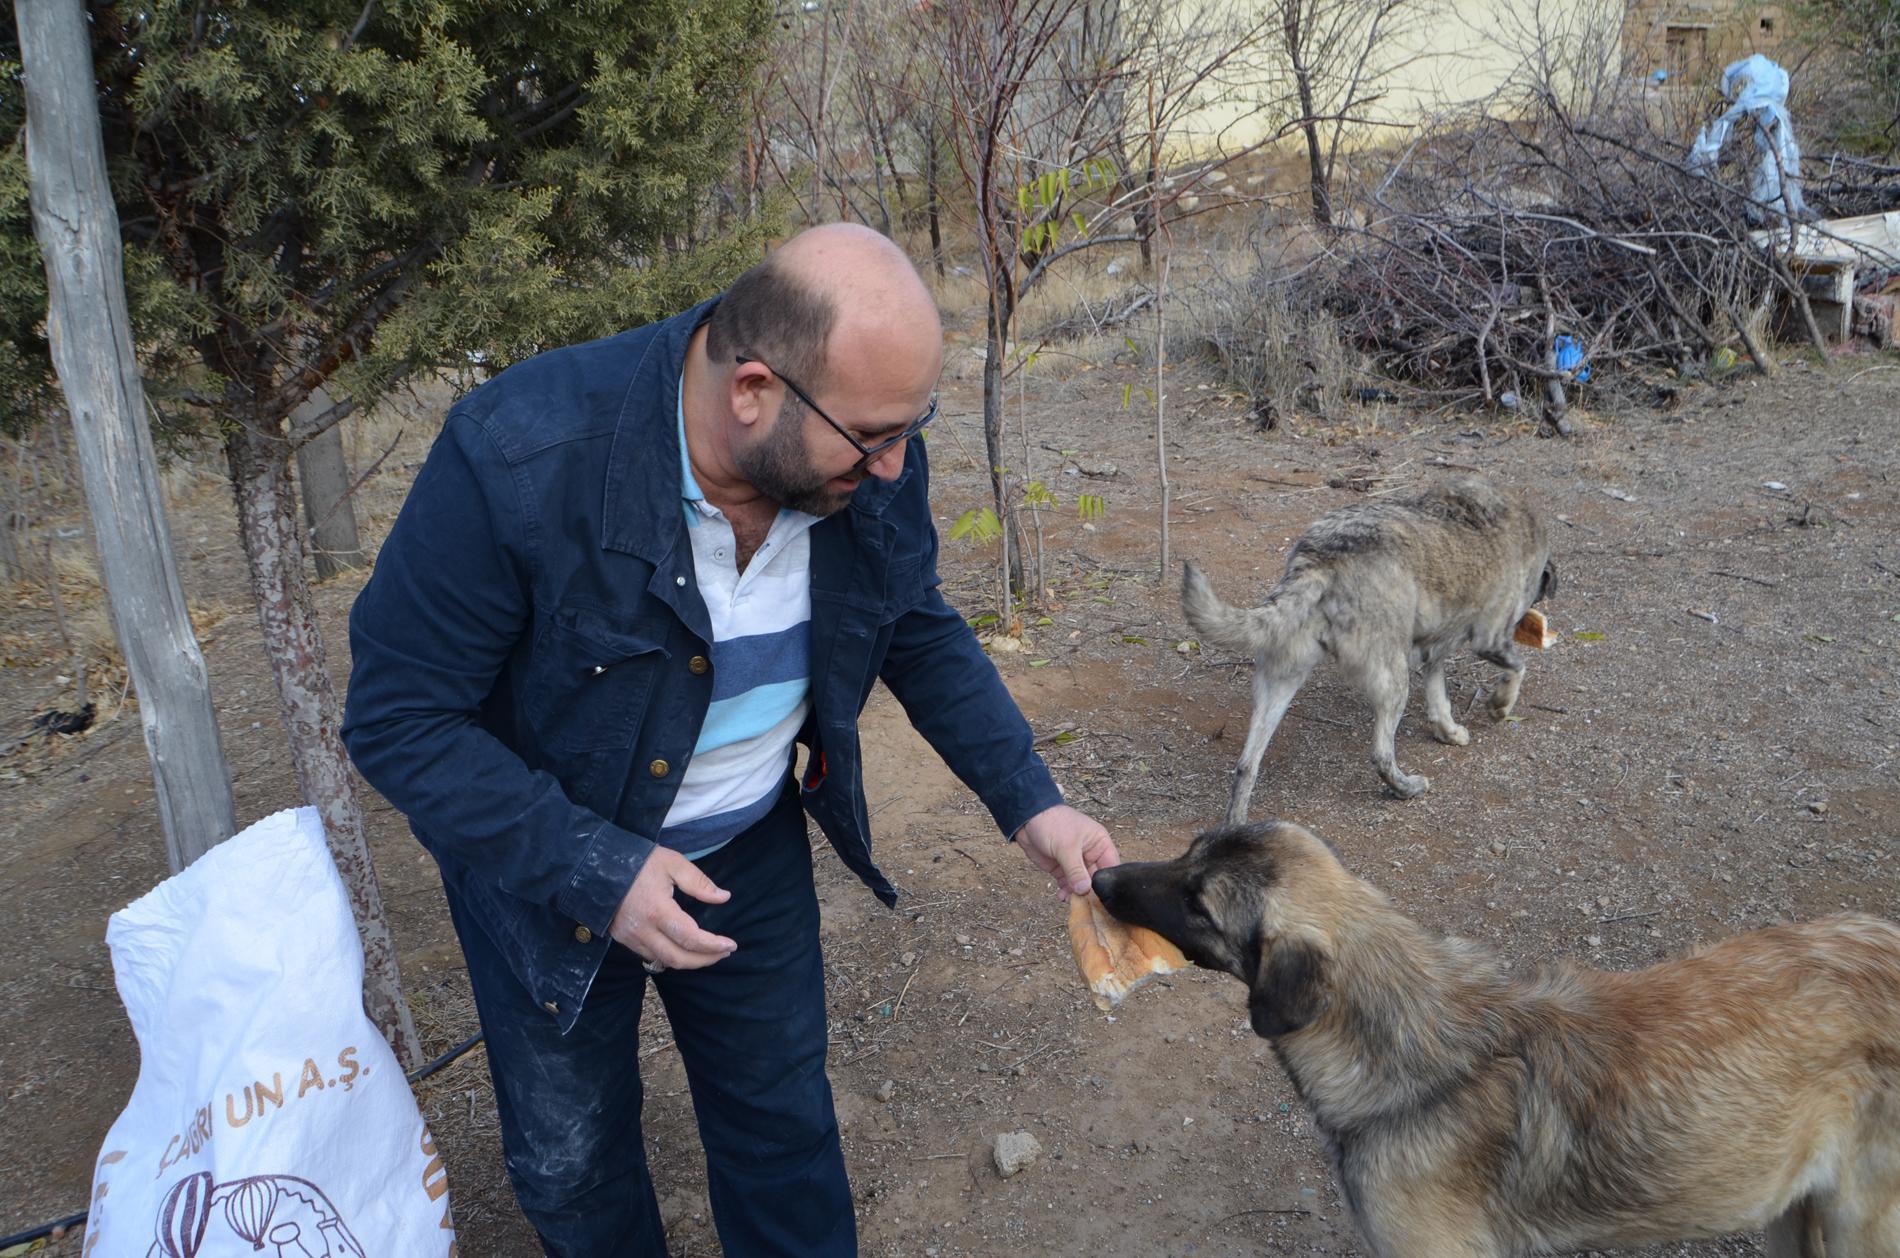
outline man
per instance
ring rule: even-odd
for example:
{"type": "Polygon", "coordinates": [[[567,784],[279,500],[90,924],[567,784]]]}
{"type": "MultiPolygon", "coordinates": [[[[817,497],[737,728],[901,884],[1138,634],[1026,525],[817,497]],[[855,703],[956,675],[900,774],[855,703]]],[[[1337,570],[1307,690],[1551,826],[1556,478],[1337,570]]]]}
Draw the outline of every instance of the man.
{"type": "Polygon", "coordinates": [[[834,224],[799,234],[715,300],[662,323],[529,359],[454,406],[350,618],[354,659],[344,736],[361,773],[397,807],[438,861],[484,1029],[510,1173],[523,1208],[551,1255],[665,1254],[639,1123],[638,1024],[647,981],[656,983],[687,1072],[708,1164],[712,1213],[728,1256],[854,1254],[854,1216],[825,1069],[827,1029],[816,903],[802,805],[851,869],[888,905],[897,893],[871,861],[856,719],[880,676],[918,728],[1037,866],[1076,893],[1119,856],[1102,826],[1062,803],[1023,719],[962,619],[939,596],[922,427],[934,416],[942,337],[933,300],[901,250],[867,229],[834,224]],[[795,739],[809,748],[802,784],[790,778],[795,739]]]}

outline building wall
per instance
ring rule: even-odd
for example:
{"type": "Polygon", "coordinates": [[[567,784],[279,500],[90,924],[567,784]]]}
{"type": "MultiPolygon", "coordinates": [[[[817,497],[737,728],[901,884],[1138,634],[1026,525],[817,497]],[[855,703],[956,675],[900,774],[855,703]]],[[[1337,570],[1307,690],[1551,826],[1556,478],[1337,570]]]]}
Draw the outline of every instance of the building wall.
{"type": "Polygon", "coordinates": [[[1772,57],[1790,40],[1793,17],[1789,5],[1751,0],[1632,0],[1625,36],[1625,61],[1628,72],[1646,77],[1663,70],[1671,81],[1698,84],[1716,81],[1725,66],[1756,51],[1772,57]]]}

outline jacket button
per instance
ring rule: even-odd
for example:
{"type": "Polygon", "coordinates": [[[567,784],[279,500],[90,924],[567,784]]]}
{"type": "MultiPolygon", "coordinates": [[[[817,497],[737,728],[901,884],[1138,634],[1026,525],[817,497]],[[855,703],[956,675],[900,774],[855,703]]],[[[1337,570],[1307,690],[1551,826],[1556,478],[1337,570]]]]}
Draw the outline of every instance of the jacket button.
{"type": "Polygon", "coordinates": [[[670,767],[666,759],[655,759],[649,763],[649,771],[654,778],[665,778],[670,771],[670,767]]]}
{"type": "Polygon", "coordinates": [[[710,663],[704,656],[695,655],[688,661],[688,670],[695,675],[703,675],[710,669],[710,663]]]}
{"type": "Polygon", "coordinates": [[[575,939],[578,943],[585,944],[590,943],[594,935],[589,928],[583,925],[576,927],[573,933],[575,939]]]}
{"type": "Polygon", "coordinates": [[[558,1015],[560,1012],[559,1006],[557,1002],[550,1000],[543,1002],[543,1008],[551,1014],[558,1015]]]}

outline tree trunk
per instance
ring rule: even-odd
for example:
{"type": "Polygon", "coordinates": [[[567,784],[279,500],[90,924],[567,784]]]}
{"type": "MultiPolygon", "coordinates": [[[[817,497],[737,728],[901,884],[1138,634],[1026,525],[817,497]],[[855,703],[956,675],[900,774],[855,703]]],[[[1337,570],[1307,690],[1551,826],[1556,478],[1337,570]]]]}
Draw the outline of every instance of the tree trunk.
{"type": "Polygon", "coordinates": [[[305,802],[319,808],[334,861],[348,892],[364,952],[364,1007],[408,1070],[421,1065],[420,1044],[406,1000],[340,732],[342,714],[327,668],[324,647],[304,566],[303,546],[295,518],[287,442],[267,434],[268,424],[255,420],[236,426],[226,445],[253,592],[277,689],[300,792],[305,802]]]}
{"type": "Polygon", "coordinates": [[[1135,230],[1140,234],[1139,251],[1143,272],[1152,272],[1152,242],[1158,219],[1156,203],[1159,191],[1160,167],[1158,138],[1150,131],[1146,164],[1148,196],[1137,202],[1132,214],[1135,230]]]}
{"type": "Polygon", "coordinates": [[[25,75],[27,152],[32,210],[49,289],[48,331],[53,359],[71,415],[85,491],[116,633],[136,689],[170,867],[177,871],[236,830],[232,793],[203,658],[196,642],[175,564],[125,300],[119,224],[107,179],[86,20],[81,0],[18,0],[16,9],[25,75]]]}
{"type": "Polygon", "coordinates": [[[945,268],[940,225],[939,142],[934,114],[927,125],[925,143],[927,156],[926,189],[928,223],[934,267],[940,280],[945,277],[945,268]]]}
{"type": "Polygon", "coordinates": [[[20,522],[25,518],[22,513],[8,505],[0,507],[0,579],[11,581],[19,580],[24,574],[15,539],[16,532],[21,531],[20,522]]]}
{"type": "MultiPolygon", "coordinates": [[[[1001,631],[1007,633],[1012,615],[1011,596],[1021,580],[1020,554],[1015,531],[1011,526],[1002,446],[1005,401],[1003,379],[1003,366],[1008,334],[1009,314],[999,307],[1007,306],[1007,294],[992,291],[986,327],[986,352],[983,374],[984,428],[986,460],[989,468],[994,510],[1002,532],[1002,574],[998,612],[1001,631]]],[[[1007,264],[994,260],[993,267],[1007,264]]],[[[1004,278],[993,282],[1008,283],[1004,278]]]]}
{"type": "Polygon", "coordinates": [[[1306,143],[1309,168],[1309,185],[1314,223],[1323,227],[1331,227],[1330,197],[1322,144],[1315,115],[1311,68],[1305,64],[1300,6],[1305,0],[1284,0],[1283,31],[1301,110],[1301,127],[1306,143]]]}
{"type": "Polygon", "coordinates": [[[1161,251],[1157,280],[1155,308],[1156,324],[1156,424],[1157,462],[1161,495],[1159,580],[1165,584],[1170,574],[1170,534],[1171,488],[1169,483],[1165,424],[1166,314],[1167,290],[1171,250],[1170,232],[1164,227],[1161,238],[1161,251]]]}
{"type": "MultiPolygon", "coordinates": [[[[363,567],[367,561],[359,540],[351,493],[352,479],[345,455],[340,422],[332,422],[318,435],[298,447],[296,459],[305,523],[310,535],[317,579],[324,581],[340,571],[363,567]]],[[[326,390],[318,386],[290,418],[291,432],[299,432],[301,425],[318,421],[333,406],[326,390]]]]}

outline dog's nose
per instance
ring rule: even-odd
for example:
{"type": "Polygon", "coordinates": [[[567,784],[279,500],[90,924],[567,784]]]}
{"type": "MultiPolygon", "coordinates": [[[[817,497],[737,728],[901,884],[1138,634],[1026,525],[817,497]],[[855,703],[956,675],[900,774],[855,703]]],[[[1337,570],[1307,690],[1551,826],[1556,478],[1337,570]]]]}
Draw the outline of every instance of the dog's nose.
{"type": "Polygon", "coordinates": [[[1106,905],[1110,901],[1116,881],[1116,868],[1109,868],[1096,871],[1091,878],[1091,886],[1096,896],[1106,905]]]}

